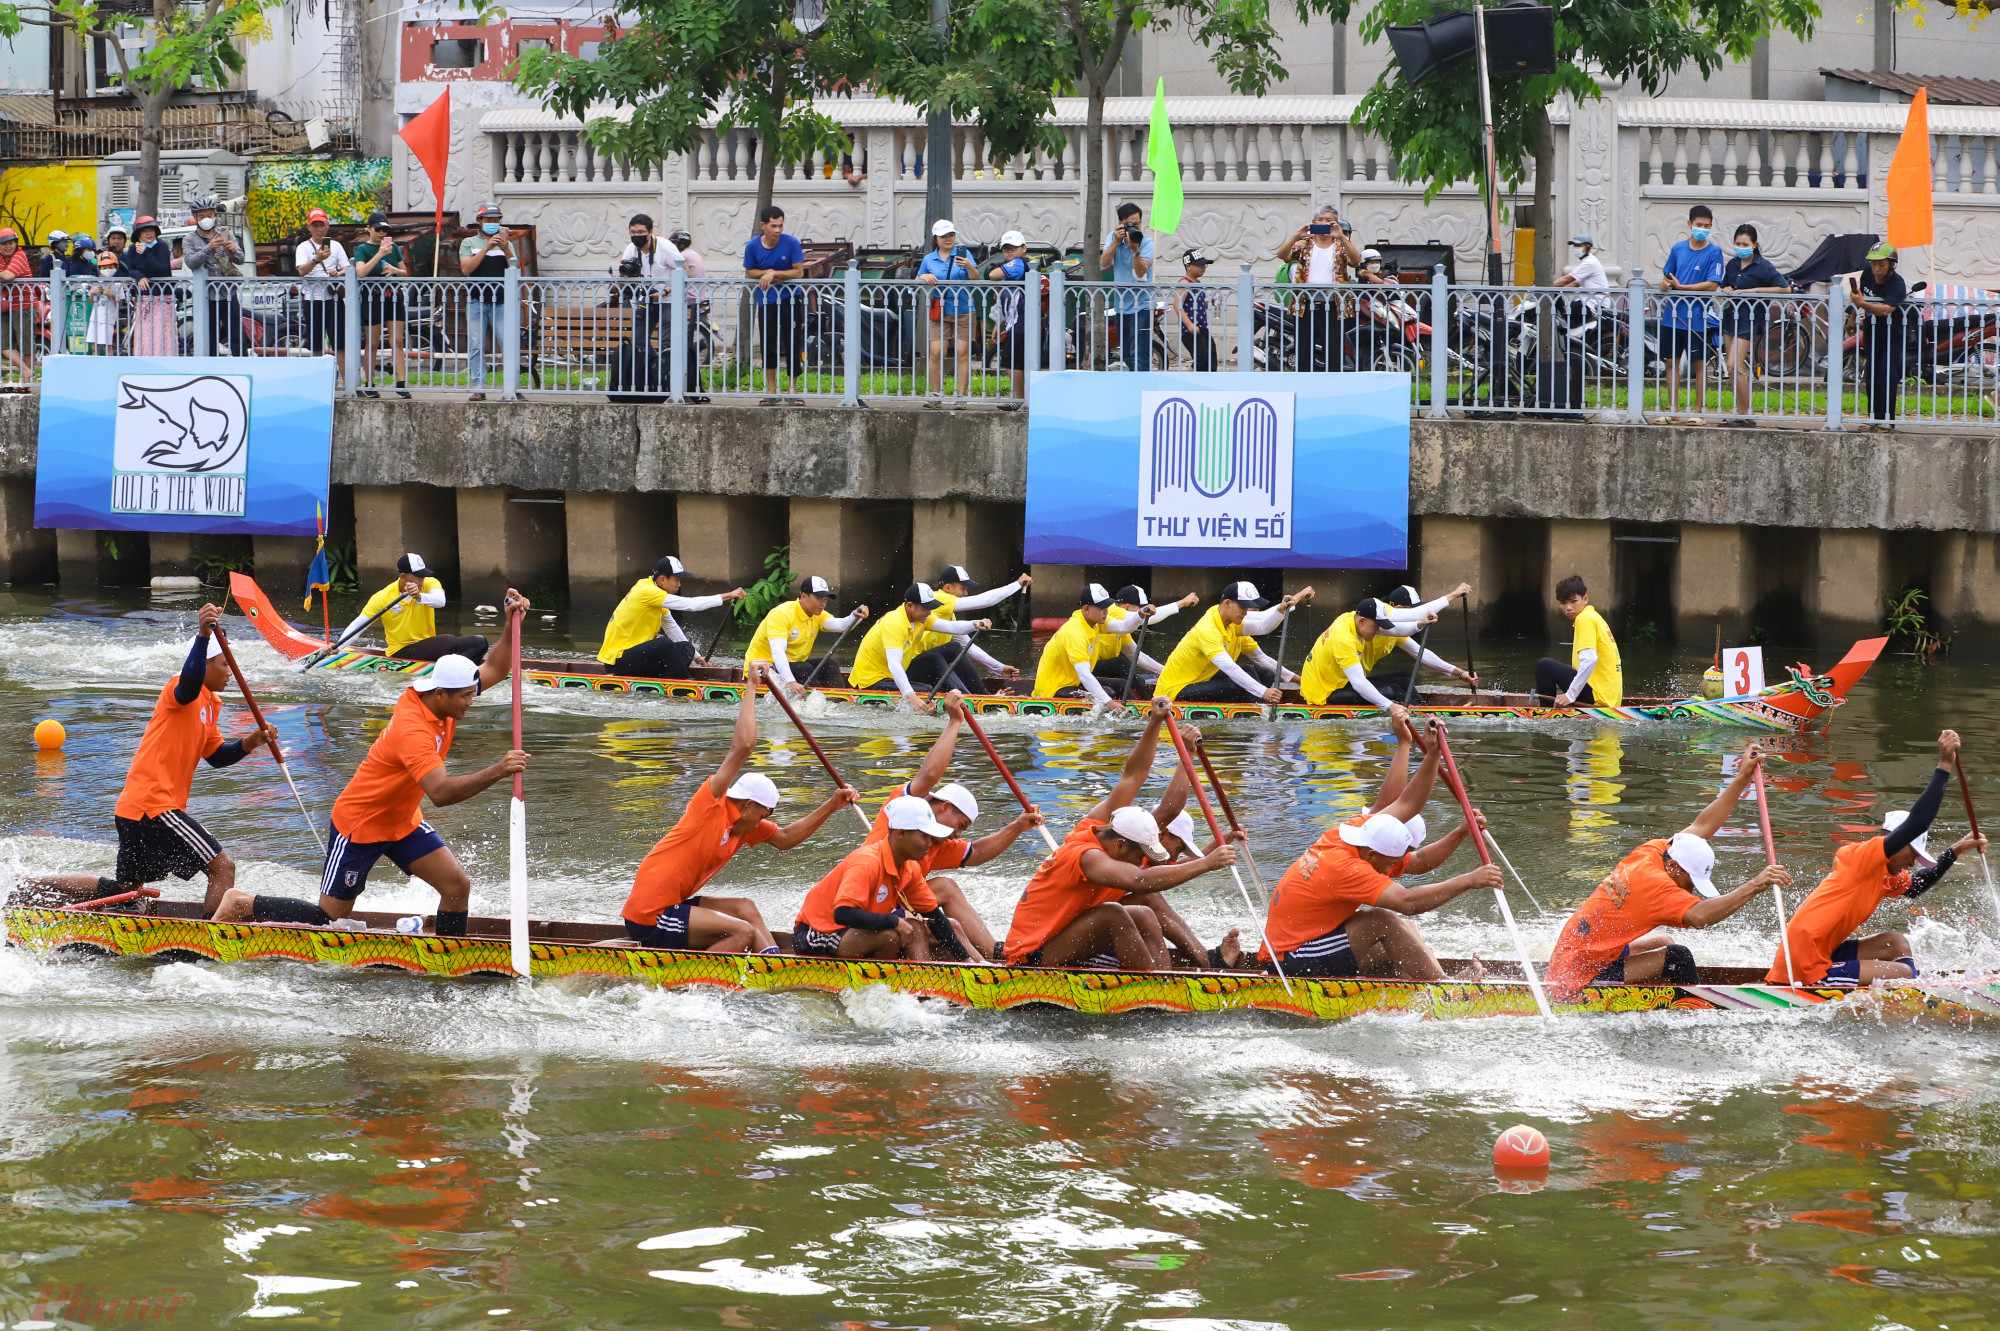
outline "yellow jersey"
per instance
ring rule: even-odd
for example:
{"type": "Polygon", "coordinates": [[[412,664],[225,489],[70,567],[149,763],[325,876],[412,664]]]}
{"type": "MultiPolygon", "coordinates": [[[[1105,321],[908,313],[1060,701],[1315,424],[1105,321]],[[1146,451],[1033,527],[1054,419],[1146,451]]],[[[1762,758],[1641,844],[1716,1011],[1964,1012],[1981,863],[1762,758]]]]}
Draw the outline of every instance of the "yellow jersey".
{"type": "Polygon", "coordinates": [[[1074,666],[1079,663],[1088,669],[1101,659],[1096,652],[1103,636],[1101,625],[1093,625],[1084,616],[1084,611],[1079,607],[1043,648],[1033,689],[1033,697],[1054,697],[1060,689],[1080,686],[1074,666]]]}
{"type": "MultiPolygon", "coordinates": [[[[923,652],[946,646],[953,641],[948,635],[927,631],[918,636],[913,645],[905,652],[905,663],[923,652]]],[[[953,594],[933,590],[933,595],[939,606],[931,618],[935,619],[956,620],[955,607],[959,598],[953,594]]]]}
{"type": "Polygon", "coordinates": [[[1216,654],[1226,652],[1233,661],[1254,645],[1254,639],[1243,632],[1242,623],[1224,624],[1219,604],[1212,607],[1180,641],[1167,660],[1155,688],[1155,695],[1172,700],[1184,687],[1213,678],[1219,671],[1212,659],[1216,654]]]}
{"type": "MultiPolygon", "coordinates": [[[[403,602],[382,617],[381,623],[386,635],[388,654],[393,655],[404,647],[437,635],[434,609],[413,599],[403,602]]],[[[391,604],[401,593],[401,583],[398,579],[371,596],[362,609],[362,616],[373,616],[391,604]]],[[[420,585],[420,592],[427,593],[442,591],[441,584],[436,578],[424,577],[420,585]]]]}
{"type": "Polygon", "coordinates": [[[878,618],[865,636],[849,676],[851,686],[858,689],[872,688],[886,680],[894,681],[888,667],[887,650],[902,649],[904,668],[925,648],[918,645],[927,640],[934,640],[932,646],[947,640],[943,636],[925,632],[938,617],[938,611],[926,613],[920,622],[911,622],[903,603],[878,618]]]}
{"type": "Polygon", "coordinates": [[[811,654],[821,627],[830,616],[825,610],[809,616],[797,599],[783,603],[769,611],[757,628],[746,651],[746,660],[767,663],[773,661],[769,642],[774,638],[786,639],[786,657],[789,662],[803,661],[811,654]]]}
{"type": "Polygon", "coordinates": [[[1365,677],[1380,660],[1398,648],[1407,639],[1378,631],[1372,638],[1363,641],[1358,634],[1356,612],[1350,611],[1339,616],[1314,644],[1301,673],[1301,693],[1305,703],[1323,705],[1331,693],[1347,685],[1345,667],[1359,664],[1365,677]]]}
{"type": "Polygon", "coordinates": [[[1574,633],[1570,663],[1574,670],[1579,664],[1582,651],[1594,648],[1598,658],[1587,682],[1596,705],[1621,706],[1623,693],[1622,662],[1617,645],[1605,620],[1593,606],[1586,606],[1573,621],[1574,633]]]}
{"type": "Polygon", "coordinates": [[[600,662],[613,665],[624,652],[649,641],[659,634],[666,609],[667,594],[650,575],[638,580],[617,606],[607,626],[598,657],[600,662]]]}

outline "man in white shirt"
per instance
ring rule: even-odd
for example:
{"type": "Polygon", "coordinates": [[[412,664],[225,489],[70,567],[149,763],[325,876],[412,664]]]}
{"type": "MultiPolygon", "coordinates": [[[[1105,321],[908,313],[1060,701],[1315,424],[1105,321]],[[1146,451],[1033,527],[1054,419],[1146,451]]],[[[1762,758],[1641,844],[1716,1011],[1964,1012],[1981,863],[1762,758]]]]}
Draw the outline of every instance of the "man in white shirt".
{"type": "Polygon", "coordinates": [[[339,286],[350,264],[342,244],[329,235],[329,216],[323,209],[315,208],[308,213],[307,238],[295,250],[295,266],[312,352],[336,358],[336,380],[340,379],[340,350],[344,347],[345,323],[343,287],[339,286]]]}
{"type": "Polygon", "coordinates": [[[1574,287],[1585,293],[1586,303],[1594,308],[1602,304],[1603,294],[1609,291],[1608,279],[1602,262],[1594,253],[1594,242],[1588,234],[1577,234],[1569,243],[1570,247],[1581,250],[1580,258],[1563,275],[1556,278],[1553,284],[1557,287],[1574,287]]]}

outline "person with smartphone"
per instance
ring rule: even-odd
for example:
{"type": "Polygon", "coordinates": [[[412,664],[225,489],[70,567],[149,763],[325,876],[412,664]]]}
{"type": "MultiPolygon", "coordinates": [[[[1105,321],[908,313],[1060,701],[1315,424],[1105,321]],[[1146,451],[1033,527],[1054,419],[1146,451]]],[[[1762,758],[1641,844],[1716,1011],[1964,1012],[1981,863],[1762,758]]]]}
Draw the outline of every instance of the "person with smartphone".
{"type": "Polygon", "coordinates": [[[1907,281],[1896,270],[1898,255],[1896,247],[1884,242],[1867,251],[1867,270],[1847,279],[1849,301],[1855,306],[1863,332],[1861,348],[1864,383],[1868,400],[1868,418],[1862,429],[1875,432],[1888,431],[1897,414],[1905,367],[1907,281]]]}
{"type": "Polygon", "coordinates": [[[468,280],[465,297],[466,336],[469,346],[469,401],[484,401],[487,397],[486,346],[489,327],[496,342],[506,334],[502,324],[503,286],[506,270],[520,264],[514,236],[502,223],[502,211],[497,202],[481,203],[475,214],[476,229],[461,240],[459,250],[460,275],[468,280]]]}
{"type": "MultiPolygon", "coordinates": [[[[1116,209],[1117,225],[1106,235],[1099,266],[1109,266],[1114,283],[1149,283],[1155,256],[1153,239],[1145,235],[1142,208],[1136,203],[1126,202],[1116,209]]],[[[1110,295],[1119,339],[1119,361],[1129,370],[1150,371],[1153,302],[1150,293],[1123,291],[1110,295]]]]}
{"type": "Polygon", "coordinates": [[[929,297],[931,329],[927,362],[928,395],[924,406],[935,409],[944,406],[943,390],[947,340],[955,345],[957,396],[971,396],[971,334],[973,299],[967,285],[980,277],[968,250],[959,246],[954,222],[940,218],[932,224],[933,250],[924,256],[918,268],[917,281],[936,288],[929,297]]]}
{"type": "Polygon", "coordinates": [[[1351,283],[1353,271],[1363,263],[1362,253],[1339,223],[1337,209],[1330,203],[1319,208],[1312,220],[1280,244],[1277,257],[1293,266],[1292,287],[1305,288],[1298,364],[1273,368],[1322,371],[1341,368],[1338,353],[1342,317],[1352,310],[1332,288],[1351,283]]]}

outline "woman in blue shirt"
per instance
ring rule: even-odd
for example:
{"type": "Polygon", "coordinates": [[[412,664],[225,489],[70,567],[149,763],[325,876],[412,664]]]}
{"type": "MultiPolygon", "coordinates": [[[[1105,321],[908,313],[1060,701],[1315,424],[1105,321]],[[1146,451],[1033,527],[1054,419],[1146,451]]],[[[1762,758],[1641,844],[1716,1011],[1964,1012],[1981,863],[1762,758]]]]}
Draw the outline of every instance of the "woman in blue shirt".
{"type": "MultiPolygon", "coordinates": [[[[1764,340],[1772,302],[1759,299],[1734,300],[1723,298],[1722,329],[1725,340],[1725,358],[1733,383],[1733,417],[1723,423],[1732,426],[1750,426],[1749,416],[1754,350],[1764,340]]],[[[1790,293],[1791,287],[1769,260],[1762,256],[1756,227],[1745,223],[1737,228],[1733,240],[1733,256],[1727,261],[1721,281],[1722,291],[1756,295],[1790,293]]]]}
{"type": "Polygon", "coordinates": [[[920,262],[916,280],[927,285],[945,285],[930,297],[932,326],[927,363],[928,407],[939,408],[943,406],[943,363],[947,338],[956,342],[957,393],[962,397],[970,393],[971,331],[972,294],[968,284],[977,278],[977,270],[969,254],[957,248],[955,225],[948,219],[938,219],[931,228],[935,246],[920,262]]]}

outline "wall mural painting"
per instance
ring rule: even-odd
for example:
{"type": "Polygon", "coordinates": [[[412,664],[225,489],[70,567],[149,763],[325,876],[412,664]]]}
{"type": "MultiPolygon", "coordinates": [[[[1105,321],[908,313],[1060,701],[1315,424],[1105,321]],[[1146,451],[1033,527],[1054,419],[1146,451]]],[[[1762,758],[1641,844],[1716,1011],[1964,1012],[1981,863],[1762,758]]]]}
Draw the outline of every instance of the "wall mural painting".
{"type": "Polygon", "coordinates": [[[386,208],[390,200],[391,160],[384,157],[335,160],[278,159],[253,161],[248,172],[248,210],[255,241],[274,242],[303,231],[309,210],[323,207],[334,224],[360,224],[371,212],[386,208]]]}

